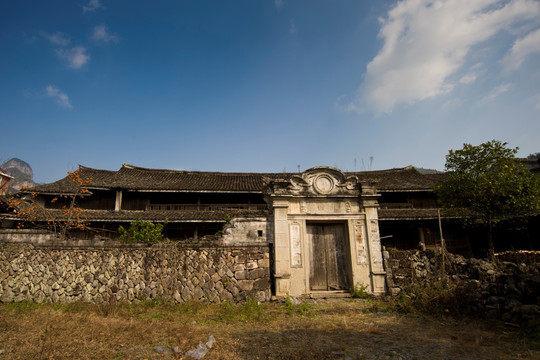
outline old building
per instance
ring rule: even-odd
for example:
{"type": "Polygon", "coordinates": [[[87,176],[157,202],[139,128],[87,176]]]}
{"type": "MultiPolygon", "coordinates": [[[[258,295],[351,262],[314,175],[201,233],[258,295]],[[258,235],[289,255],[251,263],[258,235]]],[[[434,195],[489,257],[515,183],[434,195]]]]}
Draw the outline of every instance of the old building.
{"type": "MultiPolygon", "coordinates": [[[[79,173],[82,179],[92,179],[85,188],[90,191],[77,200],[90,229],[75,235],[81,237],[115,237],[119,224],[124,226],[137,219],[165,223],[164,233],[170,240],[203,239],[227,245],[252,243],[270,246],[273,292],[280,296],[349,291],[357,286],[364,286],[373,293],[383,293],[385,289],[381,242],[386,246],[404,248],[437,247],[440,239],[438,221],[439,216],[432,188],[442,175],[421,175],[414,167],[366,172],[345,172],[329,167],[316,167],[301,173],[228,173],[164,170],[142,168],[124,164],[118,171],[100,170],[80,166],[79,173]]],[[[34,199],[47,214],[60,217],[62,207],[68,204],[78,187],[67,177],[53,183],[36,186],[31,190],[38,196],[34,199]]],[[[445,235],[454,249],[468,251],[467,237],[459,227],[446,222],[445,235]]],[[[20,219],[5,208],[0,217],[3,227],[13,227],[20,219]]]]}

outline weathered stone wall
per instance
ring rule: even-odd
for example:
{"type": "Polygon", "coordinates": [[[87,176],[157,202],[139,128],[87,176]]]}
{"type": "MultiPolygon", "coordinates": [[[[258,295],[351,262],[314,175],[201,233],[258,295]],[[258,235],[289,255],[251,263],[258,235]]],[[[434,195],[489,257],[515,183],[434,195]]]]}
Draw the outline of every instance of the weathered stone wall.
{"type": "MultiPolygon", "coordinates": [[[[523,251],[497,254],[498,264],[472,258],[468,259],[458,255],[446,254],[444,265],[445,272],[451,281],[455,282],[465,296],[461,301],[467,301],[473,312],[482,316],[492,318],[498,318],[504,321],[527,326],[535,326],[540,325],[540,252],[523,251]]],[[[387,276],[387,284],[389,293],[395,295],[416,281],[435,281],[443,275],[440,251],[410,251],[393,249],[383,252],[387,276]]]]}
{"type": "Polygon", "coordinates": [[[180,302],[189,301],[207,301],[217,303],[227,300],[237,301],[252,296],[262,301],[269,299],[270,294],[269,250],[267,246],[196,246],[178,243],[155,245],[150,247],[122,245],[117,243],[104,243],[100,246],[86,247],[64,243],[49,244],[44,246],[27,243],[0,242],[0,302],[32,301],[41,302],[71,302],[78,301],[91,302],[130,301],[157,299],[180,302]]]}

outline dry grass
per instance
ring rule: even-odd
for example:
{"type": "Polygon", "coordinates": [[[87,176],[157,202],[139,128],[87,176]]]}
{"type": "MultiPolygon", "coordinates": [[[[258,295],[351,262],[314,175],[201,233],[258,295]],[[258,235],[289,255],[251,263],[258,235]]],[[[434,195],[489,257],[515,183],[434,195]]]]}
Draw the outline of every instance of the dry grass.
{"type": "Polygon", "coordinates": [[[398,314],[371,300],[319,300],[316,302],[292,306],[279,303],[258,304],[252,301],[244,305],[206,305],[197,303],[177,305],[159,303],[90,305],[86,304],[40,305],[25,303],[0,305],[0,359],[174,359],[174,355],[155,352],[155,346],[177,347],[184,353],[213,335],[217,341],[204,359],[391,359],[399,357],[405,359],[540,359],[540,351],[533,349],[533,341],[498,323],[398,314]]]}

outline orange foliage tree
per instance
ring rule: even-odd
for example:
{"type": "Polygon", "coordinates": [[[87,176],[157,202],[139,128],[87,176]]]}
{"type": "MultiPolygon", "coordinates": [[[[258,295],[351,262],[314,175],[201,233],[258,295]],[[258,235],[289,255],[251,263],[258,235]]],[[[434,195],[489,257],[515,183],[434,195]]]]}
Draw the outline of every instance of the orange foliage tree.
{"type": "Polygon", "coordinates": [[[17,224],[17,228],[25,227],[25,223],[29,223],[35,226],[44,223],[47,229],[52,231],[63,238],[69,238],[69,230],[84,230],[88,229],[87,217],[82,210],[77,204],[76,200],[81,197],[91,192],[86,187],[92,182],[92,178],[82,178],[79,169],[75,171],[68,171],[67,177],[71,183],[72,193],[60,195],[52,199],[50,203],[56,203],[59,199],[64,199],[63,204],[60,209],[48,209],[38,203],[37,198],[40,193],[26,189],[22,189],[21,192],[30,195],[25,197],[15,196],[10,197],[8,201],[10,207],[14,212],[22,221],[17,224]]]}

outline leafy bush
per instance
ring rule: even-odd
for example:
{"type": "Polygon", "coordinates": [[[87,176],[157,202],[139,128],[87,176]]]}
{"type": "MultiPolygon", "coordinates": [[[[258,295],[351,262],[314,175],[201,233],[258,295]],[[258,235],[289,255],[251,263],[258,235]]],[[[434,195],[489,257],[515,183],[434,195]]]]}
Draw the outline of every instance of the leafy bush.
{"type": "Polygon", "coordinates": [[[137,243],[153,243],[165,241],[169,241],[167,240],[162,233],[164,226],[167,222],[166,220],[164,224],[156,224],[147,221],[143,221],[139,218],[130,224],[129,228],[126,230],[123,226],[119,226],[118,230],[119,236],[119,240],[124,242],[137,243]]]}

